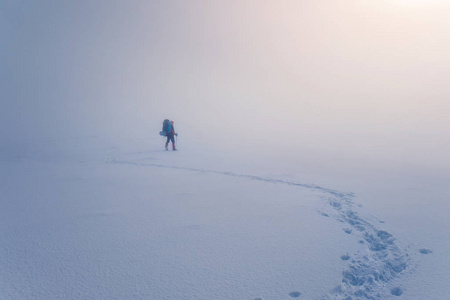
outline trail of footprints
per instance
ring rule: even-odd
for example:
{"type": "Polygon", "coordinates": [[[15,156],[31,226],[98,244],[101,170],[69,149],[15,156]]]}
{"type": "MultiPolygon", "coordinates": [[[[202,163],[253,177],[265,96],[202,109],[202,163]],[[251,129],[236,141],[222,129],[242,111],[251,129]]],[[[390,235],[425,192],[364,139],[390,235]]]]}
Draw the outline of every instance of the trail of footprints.
{"type": "MultiPolygon", "coordinates": [[[[327,295],[321,298],[321,300],[348,300],[367,299],[372,300],[385,299],[391,296],[399,297],[403,295],[404,291],[401,287],[396,287],[386,290],[387,284],[397,278],[407,269],[410,258],[408,254],[400,249],[395,243],[395,239],[391,234],[386,231],[379,229],[371,223],[359,217],[357,213],[352,210],[353,203],[352,199],[354,195],[350,193],[347,194],[313,185],[298,184],[290,182],[284,182],[276,179],[273,183],[283,183],[317,190],[329,195],[327,199],[332,211],[324,212],[320,212],[321,216],[334,218],[344,225],[343,230],[346,234],[352,234],[358,237],[361,247],[358,252],[352,255],[347,253],[340,257],[342,261],[348,261],[350,266],[342,272],[342,283],[336,287],[327,295]]],[[[301,292],[292,292],[288,294],[292,298],[296,298],[301,296],[301,292]]],[[[431,254],[432,250],[423,248],[418,251],[422,254],[431,254]]],[[[259,179],[252,176],[252,179],[259,179]]],[[[265,178],[264,181],[270,181],[265,178]]]]}
{"type": "MultiPolygon", "coordinates": [[[[341,260],[349,262],[349,266],[342,272],[342,283],[331,291],[332,292],[321,299],[340,299],[344,300],[361,299],[386,299],[389,295],[400,296],[404,293],[401,287],[395,287],[386,292],[387,283],[391,282],[407,269],[410,258],[408,254],[396,245],[394,237],[386,231],[378,229],[374,225],[358,216],[352,209],[353,202],[352,201],[353,195],[349,194],[345,195],[335,195],[327,199],[333,212],[326,213],[344,225],[343,230],[346,234],[352,234],[358,237],[361,246],[357,253],[351,255],[347,253],[341,256],[341,260]]],[[[420,254],[429,254],[433,252],[428,249],[419,249],[420,254]]]]}
{"type": "MultiPolygon", "coordinates": [[[[341,256],[341,260],[349,262],[349,267],[342,272],[342,283],[333,289],[330,294],[326,296],[322,299],[382,299],[383,295],[383,287],[406,269],[408,260],[408,255],[403,253],[395,243],[395,239],[390,233],[378,229],[372,224],[358,216],[352,209],[353,202],[352,201],[353,195],[349,194],[345,195],[336,195],[327,199],[333,212],[329,214],[344,225],[343,230],[346,234],[352,234],[358,237],[361,246],[357,253],[351,255],[347,253],[341,256]]],[[[403,293],[401,288],[396,288],[390,291],[392,295],[399,296],[403,293]]]]}
{"type": "MultiPolygon", "coordinates": [[[[238,177],[267,182],[297,186],[321,192],[327,195],[330,211],[319,213],[325,217],[332,217],[344,225],[343,230],[346,234],[357,236],[361,245],[360,249],[354,255],[344,254],[339,259],[349,262],[349,267],[342,272],[342,283],[320,300],[347,300],[368,299],[372,300],[383,299],[393,296],[401,296],[404,292],[401,287],[394,287],[386,292],[386,285],[401,275],[407,269],[410,259],[408,254],[404,252],[396,245],[394,237],[386,231],[380,230],[374,225],[358,216],[356,212],[352,210],[354,194],[350,193],[344,193],[314,185],[298,183],[276,179],[269,179],[256,176],[226,172],[160,165],[161,164],[127,162],[112,160],[107,163],[115,163],[176,169],[195,172],[212,173],[227,176],[238,177]]],[[[292,298],[301,298],[301,292],[293,291],[286,295],[292,298]]],[[[432,250],[423,248],[418,251],[422,254],[431,254],[432,250]]],[[[254,300],[263,300],[263,298],[254,298],[254,300]]]]}

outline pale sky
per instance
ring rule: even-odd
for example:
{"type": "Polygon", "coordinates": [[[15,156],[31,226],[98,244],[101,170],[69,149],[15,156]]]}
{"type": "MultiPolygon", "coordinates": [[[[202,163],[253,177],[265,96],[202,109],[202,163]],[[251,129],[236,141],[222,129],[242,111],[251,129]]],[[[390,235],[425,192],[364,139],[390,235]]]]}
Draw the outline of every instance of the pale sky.
{"type": "Polygon", "coordinates": [[[8,146],[46,139],[57,139],[61,137],[100,135],[136,137],[158,131],[163,118],[175,119],[178,131],[209,143],[231,148],[248,147],[271,149],[289,148],[295,154],[345,155],[378,156],[380,160],[394,161],[409,155],[408,161],[421,161],[423,165],[450,166],[445,154],[449,152],[450,71],[450,2],[442,0],[396,0],[220,1],[200,0],[188,1],[7,1],[0,2],[1,113],[1,143],[8,146]]]}

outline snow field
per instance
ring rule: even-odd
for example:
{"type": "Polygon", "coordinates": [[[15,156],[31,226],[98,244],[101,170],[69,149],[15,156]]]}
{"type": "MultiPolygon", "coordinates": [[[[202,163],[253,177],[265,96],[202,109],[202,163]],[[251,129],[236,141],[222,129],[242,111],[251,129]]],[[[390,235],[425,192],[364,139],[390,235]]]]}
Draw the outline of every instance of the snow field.
{"type": "Polygon", "coordinates": [[[253,169],[247,173],[241,162],[228,160],[221,154],[180,148],[180,152],[160,151],[156,140],[147,151],[138,142],[127,147],[97,147],[92,151],[62,156],[2,157],[2,201],[0,242],[0,296],[6,299],[338,299],[420,299],[418,295],[427,295],[429,299],[439,299],[446,289],[423,290],[420,279],[429,274],[438,274],[429,281],[430,287],[445,278],[443,270],[426,270],[438,261],[445,262],[441,253],[446,244],[439,245],[431,240],[419,240],[405,229],[410,221],[406,218],[397,225],[389,214],[353,194],[283,176],[279,177],[253,169]],[[365,201],[370,210],[359,207],[360,201],[365,201]]]}

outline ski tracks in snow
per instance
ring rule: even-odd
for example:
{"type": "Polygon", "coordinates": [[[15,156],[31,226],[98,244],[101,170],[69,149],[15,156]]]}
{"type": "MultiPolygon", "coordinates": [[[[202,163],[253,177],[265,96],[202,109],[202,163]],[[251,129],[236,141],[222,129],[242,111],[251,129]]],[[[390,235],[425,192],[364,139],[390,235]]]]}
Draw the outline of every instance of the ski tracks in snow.
{"type": "MultiPolygon", "coordinates": [[[[394,285],[394,281],[404,274],[409,265],[411,259],[406,251],[401,249],[396,243],[395,237],[388,232],[380,229],[372,222],[362,218],[354,210],[353,193],[346,193],[312,184],[299,183],[283,180],[266,178],[258,176],[228,172],[181,167],[152,163],[141,163],[129,161],[117,161],[113,159],[106,163],[174,169],[195,172],[242,178],[277,184],[282,184],[299,187],[321,192],[328,204],[320,214],[325,217],[330,217],[341,223],[345,233],[354,236],[360,246],[355,254],[343,254],[340,259],[349,263],[342,273],[342,283],[320,299],[322,300],[345,300],[368,299],[375,300],[401,296],[403,292],[402,288],[394,285]]],[[[287,294],[291,298],[297,298],[301,296],[301,292],[295,291],[287,294]]],[[[421,249],[420,253],[431,253],[429,249],[421,249]]]]}

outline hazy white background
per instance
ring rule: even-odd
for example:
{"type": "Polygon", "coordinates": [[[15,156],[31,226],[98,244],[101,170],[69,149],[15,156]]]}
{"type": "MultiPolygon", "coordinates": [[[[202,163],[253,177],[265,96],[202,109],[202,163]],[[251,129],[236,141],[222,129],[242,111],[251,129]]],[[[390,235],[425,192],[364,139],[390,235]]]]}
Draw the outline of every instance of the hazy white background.
{"type": "Polygon", "coordinates": [[[64,137],[69,145],[83,137],[108,137],[114,139],[144,138],[158,134],[163,118],[173,119],[181,141],[192,141],[191,146],[219,148],[229,151],[239,150],[274,162],[283,160],[287,165],[306,164],[362,168],[375,167],[390,171],[448,173],[450,93],[448,82],[450,75],[450,6],[446,1],[395,0],[389,1],[348,0],[302,1],[2,1],[0,5],[0,32],[1,84],[0,137],[2,149],[17,153],[30,152],[40,143],[54,143],[64,137]]]}
{"type": "MultiPolygon", "coordinates": [[[[311,201],[311,206],[303,206],[306,194],[292,190],[289,197],[295,209],[283,205],[286,195],[279,186],[237,180],[221,176],[187,175],[186,169],[223,171],[318,185],[355,194],[355,208],[384,222],[379,228],[392,233],[399,245],[411,245],[409,252],[417,261],[406,276],[399,278],[407,299],[443,299],[449,295],[450,246],[449,242],[450,118],[450,2],[442,0],[345,0],[249,1],[241,0],[117,1],[103,0],[52,1],[0,0],[0,168],[3,221],[2,232],[6,294],[46,293],[68,290],[72,293],[98,291],[97,283],[104,283],[106,295],[126,294],[152,270],[151,250],[168,244],[147,238],[148,248],[129,243],[139,232],[161,230],[152,223],[163,219],[169,228],[195,218],[221,220],[214,211],[234,222],[210,228],[233,229],[248,242],[245,224],[265,234],[281,229],[279,238],[272,240],[279,249],[292,249],[292,262],[329,261],[315,251],[301,251],[312,243],[292,243],[306,234],[326,243],[318,248],[329,256],[351,245],[337,233],[350,237],[336,226],[313,212],[321,202],[311,201]],[[179,136],[179,153],[162,152],[164,140],[158,136],[164,118],[174,119],[179,136]],[[276,223],[254,222],[250,216],[264,215],[278,204],[289,211],[290,219],[274,212],[276,223]],[[118,251],[113,261],[98,261],[98,254],[118,251]],[[136,272],[131,261],[137,258],[150,263],[138,264],[145,272],[136,272]],[[175,166],[175,170],[149,168],[152,161],[168,166],[175,166]],[[113,281],[104,276],[103,270],[112,270],[113,281]],[[81,253],[88,253],[81,264],[75,258],[81,253]],[[421,247],[434,251],[428,255],[419,254],[421,247]],[[226,200],[233,211],[221,209],[226,200]],[[81,240],[82,250],[72,246],[81,240]],[[87,272],[93,266],[102,273],[87,272]],[[41,257],[51,262],[43,267],[41,257]],[[113,164],[122,160],[131,164],[113,164]],[[308,222],[309,228],[297,227],[308,222]],[[104,227],[108,219],[112,226],[104,227]]],[[[277,273],[269,270],[261,275],[257,272],[245,277],[264,287],[262,279],[277,273]]],[[[184,292],[180,280],[169,269],[168,275],[178,288],[175,292],[184,292]]],[[[242,253],[241,243],[232,243],[230,254],[242,253]]],[[[217,239],[216,254],[229,249],[220,245],[229,241],[217,239]]],[[[253,258],[242,268],[253,271],[255,266],[253,258]]],[[[260,258],[274,253],[263,246],[260,258]]],[[[341,282],[341,278],[326,271],[326,277],[341,282]]],[[[282,278],[303,282],[285,272],[282,278]]],[[[198,246],[195,238],[186,243],[188,247],[198,246]]],[[[314,281],[323,289],[329,288],[319,280],[314,281]]],[[[217,257],[213,255],[204,262],[213,263],[217,257]]],[[[297,264],[288,263],[298,275],[297,264]]],[[[173,232],[161,231],[171,239],[173,232]]],[[[266,242],[256,234],[257,243],[266,242]]],[[[313,286],[305,286],[305,295],[313,286]]]]}

